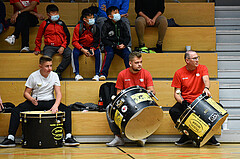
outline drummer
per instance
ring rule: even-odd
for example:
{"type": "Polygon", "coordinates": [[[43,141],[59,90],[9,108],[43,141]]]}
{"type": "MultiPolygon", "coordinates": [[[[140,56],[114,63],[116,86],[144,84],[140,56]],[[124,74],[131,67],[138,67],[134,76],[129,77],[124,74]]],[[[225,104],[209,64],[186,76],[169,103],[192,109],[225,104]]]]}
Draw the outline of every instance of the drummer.
{"type": "MultiPolygon", "coordinates": [[[[129,63],[130,67],[120,72],[117,79],[116,86],[117,90],[117,94],[118,94],[124,89],[134,86],[140,86],[146,89],[150,92],[151,91],[154,95],[155,93],[152,77],[150,73],[146,70],[142,68],[142,57],[141,53],[135,52],[129,54],[129,63]]],[[[124,145],[124,141],[122,137],[121,136],[120,130],[116,124],[110,118],[107,112],[107,117],[110,128],[113,133],[114,133],[115,137],[111,142],[105,144],[108,146],[111,147],[124,145]]],[[[144,146],[147,139],[143,139],[138,141],[137,142],[138,146],[144,146]]]]}
{"type": "MultiPolygon", "coordinates": [[[[184,111],[187,107],[191,103],[200,95],[204,92],[207,96],[211,96],[211,94],[209,90],[210,85],[209,78],[208,70],[206,66],[204,65],[200,65],[199,62],[200,57],[199,57],[195,51],[187,51],[185,54],[184,58],[186,63],[186,65],[175,72],[171,86],[175,88],[174,95],[175,99],[177,102],[169,111],[171,117],[175,124],[179,118],[184,111]],[[176,92],[181,91],[181,96],[176,92]]],[[[193,142],[189,139],[187,135],[183,134],[180,139],[180,140],[175,142],[175,145],[182,145],[193,142]]],[[[208,141],[208,144],[219,146],[220,144],[216,139],[214,136],[208,141]]]]}
{"type": "Polygon", "coordinates": [[[19,125],[20,119],[20,112],[27,111],[33,111],[37,110],[38,111],[49,110],[56,114],[59,110],[65,112],[65,117],[64,128],[66,136],[65,141],[65,146],[77,146],[80,144],[73,137],[71,133],[71,112],[70,108],[65,105],[61,103],[62,94],[60,88],[60,82],[58,76],[55,72],[52,72],[52,58],[46,56],[42,56],[39,61],[39,65],[40,69],[32,73],[28,78],[25,84],[26,87],[24,92],[24,96],[27,100],[16,107],[12,109],[9,128],[8,135],[0,145],[0,147],[16,147],[15,140],[15,135],[19,125]],[[56,100],[54,97],[54,90],[56,95],[56,100]]]}

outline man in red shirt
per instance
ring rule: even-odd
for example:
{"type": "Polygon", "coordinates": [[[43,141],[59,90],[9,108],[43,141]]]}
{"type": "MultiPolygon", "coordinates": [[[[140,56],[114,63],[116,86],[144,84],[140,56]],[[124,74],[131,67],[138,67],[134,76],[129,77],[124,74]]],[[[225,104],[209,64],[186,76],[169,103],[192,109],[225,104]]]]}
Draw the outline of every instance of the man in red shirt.
{"type": "Polygon", "coordinates": [[[44,37],[44,41],[45,45],[43,49],[43,54],[48,56],[51,57],[55,54],[57,53],[63,56],[62,61],[57,68],[55,72],[58,74],[60,81],[61,79],[61,73],[67,68],[71,61],[71,54],[72,50],[68,47],[70,40],[70,34],[68,29],[64,22],[60,20],[59,11],[58,7],[53,4],[49,4],[46,9],[48,17],[48,19],[42,22],[39,28],[37,36],[35,42],[36,45],[34,53],[36,55],[40,54],[41,49],[42,37],[43,35],[44,37]]]}
{"type": "MultiPolygon", "coordinates": [[[[199,58],[200,58],[195,51],[187,51],[185,54],[184,58],[185,58],[186,65],[175,72],[171,86],[175,88],[174,94],[174,98],[175,98],[177,102],[169,111],[171,117],[175,124],[179,118],[185,110],[187,107],[189,105],[200,95],[204,92],[207,96],[211,96],[211,94],[209,90],[210,85],[209,78],[208,70],[206,66],[204,65],[200,65],[199,62],[199,58]],[[176,92],[181,91],[181,96],[176,92]]],[[[186,136],[188,135],[183,134],[180,140],[174,143],[177,145],[183,145],[192,141],[186,136]]],[[[218,146],[221,144],[215,139],[214,135],[209,141],[210,144],[218,146]]]]}
{"type": "Polygon", "coordinates": [[[14,33],[6,38],[5,41],[12,45],[16,44],[15,43],[15,40],[18,39],[20,34],[21,34],[22,38],[22,49],[19,51],[22,52],[29,52],[29,28],[35,26],[39,23],[37,19],[44,20],[44,16],[43,15],[38,13],[37,11],[37,7],[35,6],[39,5],[39,0],[10,0],[10,4],[13,5],[14,9],[14,13],[11,18],[11,23],[15,25],[15,29],[14,33]]]}
{"type": "MultiPolygon", "coordinates": [[[[152,91],[155,95],[155,92],[152,77],[150,73],[146,70],[142,68],[142,58],[141,53],[135,52],[129,54],[129,63],[130,67],[120,72],[117,79],[116,86],[117,90],[117,94],[119,94],[122,90],[130,87],[139,85],[140,86],[148,90],[148,91],[152,91]]],[[[115,137],[112,141],[106,144],[107,146],[112,147],[117,146],[124,145],[124,141],[122,137],[121,136],[120,130],[113,120],[112,121],[108,115],[108,111],[107,113],[107,117],[110,128],[113,133],[114,133],[115,137]]],[[[138,146],[144,146],[146,141],[146,139],[142,139],[144,140],[140,140],[137,142],[138,146]]]]}

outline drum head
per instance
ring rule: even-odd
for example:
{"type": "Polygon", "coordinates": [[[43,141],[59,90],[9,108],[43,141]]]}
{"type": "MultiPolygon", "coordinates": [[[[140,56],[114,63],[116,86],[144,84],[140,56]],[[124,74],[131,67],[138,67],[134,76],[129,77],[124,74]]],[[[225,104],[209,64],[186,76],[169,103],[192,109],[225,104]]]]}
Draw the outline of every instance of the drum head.
{"type": "Polygon", "coordinates": [[[159,127],[163,117],[163,112],[161,108],[156,106],[149,106],[144,108],[132,116],[125,128],[125,136],[131,140],[140,140],[145,138],[149,136],[156,131],[159,127]]]}
{"type": "Polygon", "coordinates": [[[227,114],[219,120],[211,129],[210,131],[209,129],[209,133],[205,136],[203,140],[200,144],[199,147],[201,147],[207,143],[212,136],[217,133],[217,132],[228,116],[228,114],[227,114]]]}

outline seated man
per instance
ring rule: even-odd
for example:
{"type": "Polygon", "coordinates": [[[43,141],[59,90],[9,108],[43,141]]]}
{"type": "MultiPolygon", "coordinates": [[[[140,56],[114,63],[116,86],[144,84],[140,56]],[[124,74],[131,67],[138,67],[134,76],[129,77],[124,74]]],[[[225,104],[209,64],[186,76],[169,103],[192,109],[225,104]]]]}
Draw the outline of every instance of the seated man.
{"type": "Polygon", "coordinates": [[[42,56],[39,61],[39,65],[40,69],[32,73],[27,80],[25,85],[26,87],[24,92],[24,96],[27,100],[16,107],[12,109],[9,128],[9,134],[0,145],[0,147],[14,147],[16,146],[15,142],[15,138],[16,132],[18,128],[20,120],[20,112],[27,111],[33,111],[37,110],[38,111],[49,110],[55,113],[59,110],[65,112],[65,117],[64,128],[66,136],[65,141],[65,146],[77,146],[80,144],[74,140],[71,134],[71,109],[65,105],[61,103],[62,94],[61,93],[60,82],[57,74],[52,71],[52,59],[47,56],[42,56]],[[56,100],[54,97],[54,90],[56,94],[56,100]],[[42,86],[38,86],[40,82],[42,86]]]}
{"type": "Polygon", "coordinates": [[[38,13],[37,12],[37,5],[39,4],[39,0],[10,0],[10,4],[13,5],[14,9],[14,13],[11,18],[11,23],[15,25],[15,29],[14,33],[6,38],[5,41],[12,45],[16,44],[15,43],[15,40],[18,39],[20,34],[21,34],[22,40],[22,50],[21,48],[20,52],[29,52],[29,28],[35,26],[39,23],[37,19],[44,20],[44,16],[38,13]]]}
{"type": "MultiPolygon", "coordinates": [[[[198,63],[200,58],[195,51],[187,51],[185,54],[184,58],[185,58],[186,65],[175,72],[171,86],[175,88],[174,96],[177,102],[169,111],[169,113],[175,124],[179,118],[185,110],[187,107],[189,105],[200,95],[204,92],[207,96],[211,96],[211,94],[209,90],[210,84],[209,78],[208,71],[207,67],[205,65],[201,65],[198,63]],[[180,90],[182,94],[182,97],[176,92],[180,90]]],[[[180,140],[175,142],[176,145],[183,145],[192,142],[188,137],[187,135],[183,134],[180,140]]],[[[215,139],[214,135],[208,142],[213,145],[219,146],[221,144],[215,139]]]]}
{"type": "Polygon", "coordinates": [[[163,16],[164,10],[165,9],[164,0],[153,0],[149,1],[143,0],[135,0],[135,11],[137,14],[137,18],[135,22],[135,27],[138,39],[139,45],[139,51],[148,53],[148,49],[149,48],[145,47],[144,36],[144,34],[146,26],[153,26],[158,27],[158,40],[156,46],[155,52],[160,53],[162,53],[162,45],[163,41],[167,28],[168,25],[166,17],[163,16]]]}
{"type": "MultiPolygon", "coordinates": [[[[117,79],[116,86],[117,90],[117,94],[118,94],[124,89],[134,86],[140,86],[148,90],[153,92],[154,95],[155,93],[152,77],[150,73],[146,70],[142,68],[142,58],[141,53],[134,52],[129,55],[129,63],[130,67],[120,72],[117,79]]],[[[108,109],[107,107],[107,112],[106,112],[109,125],[112,132],[114,133],[115,137],[112,141],[106,144],[108,147],[119,146],[124,145],[124,141],[121,135],[119,127],[115,124],[115,122],[111,120],[108,114],[109,107],[108,109]]],[[[138,141],[137,142],[138,146],[144,146],[147,139],[143,139],[138,141]]]]}
{"type": "Polygon", "coordinates": [[[100,76],[99,80],[106,80],[108,73],[109,68],[112,61],[115,53],[119,55],[123,60],[124,58],[125,67],[128,68],[129,66],[129,57],[128,59],[130,52],[128,48],[127,47],[128,42],[129,44],[130,39],[130,35],[128,31],[127,26],[121,21],[121,17],[119,13],[119,9],[114,6],[107,8],[107,12],[108,18],[105,22],[102,28],[101,35],[101,39],[105,49],[106,53],[105,52],[105,57],[100,74],[100,76]]]}
{"type": "Polygon", "coordinates": [[[101,60],[101,56],[99,48],[98,49],[100,42],[100,33],[99,29],[95,24],[95,20],[93,16],[93,15],[89,9],[84,9],[82,12],[82,16],[80,22],[76,26],[74,30],[72,42],[73,47],[74,46],[72,59],[72,63],[73,71],[75,74],[75,79],[76,81],[83,80],[83,78],[79,73],[79,59],[78,61],[79,56],[84,54],[86,57],[90,57],[95,56],[95,75],[92,79],[92,80],[97,81],[99,80],[99,76],[101,60]]]}
{"type": "Polygon", "coordinates": [[[46,9],[48,18],[48,19],[42,22],[39,28],[37,36],[35,42],[36,46],[35,49],[34,54],[37,55],[39,54],[41,50],[42,36],[44,36],[44,41],[45,45],[43,49],[43,54],[48,56],[51,57],[55,54],[57,53],[63,56],[62,61],[57,68],[55,72],[57,73],[61,81],[61,73],[67,68],[71,61],[71,54],[72,50],[68,47],[70,40],[70,34],[67,27],[64,22],[60,20],[59,11],[58,7],[53,4],[49,4],[46,9]]]}
{"type": "Polygon", "coordinates": [[[130,47],[132,46],[131,41],[131,32],[130,23],[127,17],[128,17],[129,1],[130,0],[99,0],[98,5],[99,5],[99,9],[98,14],[97,23],[99,26],[100,30],[101,30],[104,23],[107,20],[108,16],[106,13],[106,9],[112,6],[116,6],[119,10],[119,14],[121,15],[121,19],[126,25],[130,36],[130,40],[127,46],[130,47]]]}

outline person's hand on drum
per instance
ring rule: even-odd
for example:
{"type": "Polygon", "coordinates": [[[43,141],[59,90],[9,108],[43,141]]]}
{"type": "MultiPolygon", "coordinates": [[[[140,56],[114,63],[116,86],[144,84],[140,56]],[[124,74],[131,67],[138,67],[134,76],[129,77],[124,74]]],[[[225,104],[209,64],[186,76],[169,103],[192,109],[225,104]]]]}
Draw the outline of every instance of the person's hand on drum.
{"type": "Polygon", "coordinates": [[[37,106],[38,104],[38,100],[34,98],[32,98],[31,101],[33,104],[33,105],[37,106]]]}
{"type": "Polygon", "coordinates": [[[53,115],[54,114],[58,112],[58,106],[57,105],[53,105],[51,109],[49,110],[52,111],[53,115]]]}
{"type": "Polygon", "coordinates": [[[204,94],[205,92],[206,96],[209,96],[210,98],[211,94],[208,88],[205,87],[203,91],[204,94]]]}

